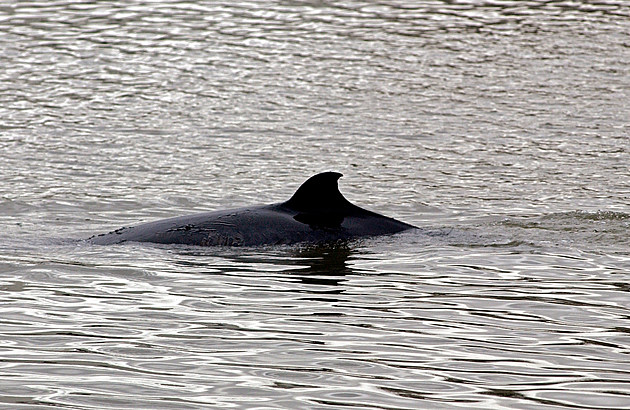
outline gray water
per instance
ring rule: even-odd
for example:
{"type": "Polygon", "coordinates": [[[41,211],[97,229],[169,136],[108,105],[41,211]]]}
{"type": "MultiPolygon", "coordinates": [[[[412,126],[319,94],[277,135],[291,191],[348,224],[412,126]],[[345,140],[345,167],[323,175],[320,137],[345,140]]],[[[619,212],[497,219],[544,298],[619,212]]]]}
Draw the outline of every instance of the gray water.
{"type": "Polygon", "coordinates": [[[360,408],[401,409],[434,408],[630,408],[630,142],[630,3],[621,1],[494,1],[360,2],[166,2],[1,2],[0,6],[0,406],[4,408],[360,408]],[[245,248],[203,248],[148,245],[94,246],[81,241],[93,234],[163,217],[286,200],[307,177],[324,169],[343,172],[339,188],[353,203],[422,227],[419,231],[334,245],[245,248]]]}

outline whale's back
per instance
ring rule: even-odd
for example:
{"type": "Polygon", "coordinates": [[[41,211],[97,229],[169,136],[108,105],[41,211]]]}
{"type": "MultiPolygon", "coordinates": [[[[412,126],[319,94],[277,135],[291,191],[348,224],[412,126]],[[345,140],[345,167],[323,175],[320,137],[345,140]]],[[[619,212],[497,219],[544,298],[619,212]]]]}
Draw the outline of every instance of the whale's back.
{"type": "Polygon", "coordinates": [[[211,212],[162,220],[119,229],[109,233],[95,236],[89,239],[92,243],[106,245],[127,242],[148,242],[166,244],[176,244],[210,246],[222,245],[245,246],[275,244],[289,244],[302,242],[319,243],[353,238],[397,233],[415,227],[405,223],[361,208],[347,201],[338,190],[337,181],[342,174],[327,172],[310,177],[287,202],[276,204],[211,212]]]}

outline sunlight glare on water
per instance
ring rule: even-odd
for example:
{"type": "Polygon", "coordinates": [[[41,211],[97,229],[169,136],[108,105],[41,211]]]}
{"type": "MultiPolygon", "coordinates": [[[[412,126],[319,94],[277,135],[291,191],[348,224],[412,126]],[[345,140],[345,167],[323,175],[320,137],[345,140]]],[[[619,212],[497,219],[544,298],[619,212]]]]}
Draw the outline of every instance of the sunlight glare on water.
{"type": "Polygon", "coordinates": [[[628,43],[630,3],[611,1],[254,2],[11,2],[0,5],[0,222],[4,233],[0,240],[0,407],[15,408],[357,408],[568,408],[630,408],[628,233],[630,227],[628,117],[630,54],[628,43]],[[340,190],[353,203],[422,228],[392,236],[325,245],[210,248],[138,244],[94,247],[82,239],[124,226],[190,213],[285,201],[307,177],[324,170],[341,171],[340,190]]]}

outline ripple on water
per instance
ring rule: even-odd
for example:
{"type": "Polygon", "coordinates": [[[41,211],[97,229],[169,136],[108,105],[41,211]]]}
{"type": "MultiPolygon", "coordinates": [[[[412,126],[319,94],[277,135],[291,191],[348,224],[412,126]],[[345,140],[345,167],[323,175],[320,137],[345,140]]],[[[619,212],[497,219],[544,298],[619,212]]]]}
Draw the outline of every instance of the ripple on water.
{"type": "Polygon", "coordinates": [[[0,405],[9,407],[132,408],[266,407],[493,408],[630,407],[628,299],[627,194],[628,8],[626,2],[457,1],[410,4],[341,2],[304,3],[220,2],[82,3],[59,1],[0,5],[0,40],[3,68],[0,72],[0,226],[0,405]],[[355,203],[421,226],[421,231],[334,246],[207,249],[130,244],[106,248],[70,241],[138,222],[199,211],[285,200],[312,170],[344,171],[341,189],[355,203]]]}
{"type": "MultiPolygon", "coordinates": [[[[365,243],[356,248],[292,249],[202,251],[196,255],[194,270],[181,269],[182,262],[191,263],[189,250],[129,246],[108,270],[98,270],[93,266],[54,264],[34,266],[3,280],[2,293],[13,296],[13,309],[3,309],[4,369],[22,380],[38,379],[44,390],[14,386],[16,396],[38,397],[48,403],[91,406],[103,400],[113,406],[125,401],[150,406],[159,401],[168,407],[228,404],[291,404],[345,406],[357,401],[399,408],[413,408],[416,401],[437,406],[469,402],[486,405],[507,405],[513,401],[579,405],[582,392],[590,388],[598,399],[623,401],[624,355],[629,338],[615,330],[625,326],[625,306],[620,298],[607,297],[618,290],[601,274],[611,268],[586,257],[502,252],[454,247],[417,253],[416,248],[399,247],[385,259],[386,243],[379,249],[365,243]],[[332,256],[341,257],[347,270],[334,281],[315,282],[302,272],[332,256]],[[565,275],[546,276],[545,267],[560,271],[564,265],[565,275]],[[599,385],[610,383],[611,390],[601,394],[599,385]],[[566,271],[573,263],[584,270],[566,271]],[[152,259],[163,254],[160,264],[152,259]],[[103,378],[113,379],[103,387],[103,378]]],[[[94,260],[90,253],[76,246],[77,257],[94,260]]],[[[596,398],[591,405],[605,407],[596,398]]]]}

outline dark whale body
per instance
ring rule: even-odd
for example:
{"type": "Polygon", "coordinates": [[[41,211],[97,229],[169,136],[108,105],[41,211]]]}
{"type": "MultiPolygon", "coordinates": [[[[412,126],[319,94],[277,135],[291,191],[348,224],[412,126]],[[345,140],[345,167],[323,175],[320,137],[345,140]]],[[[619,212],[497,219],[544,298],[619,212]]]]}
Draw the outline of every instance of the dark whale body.
{"type": "Polygon", "coordinates": [[[361,208],[347,201],[338,190],[337,181],[343,175],[335,172],[326,172],[315,175],[304,182],[287,202],[262,206],[218,211],[155,221],[91,237],[89,241],[95,244],[107,245],[125,242],[147,242],[165,244],[178,244],[208,246],[224,245],[239,246],[249,246],[273,244],[319,243],[363,237],[392,234],[414,228],[414,226],[361,208]]]}

